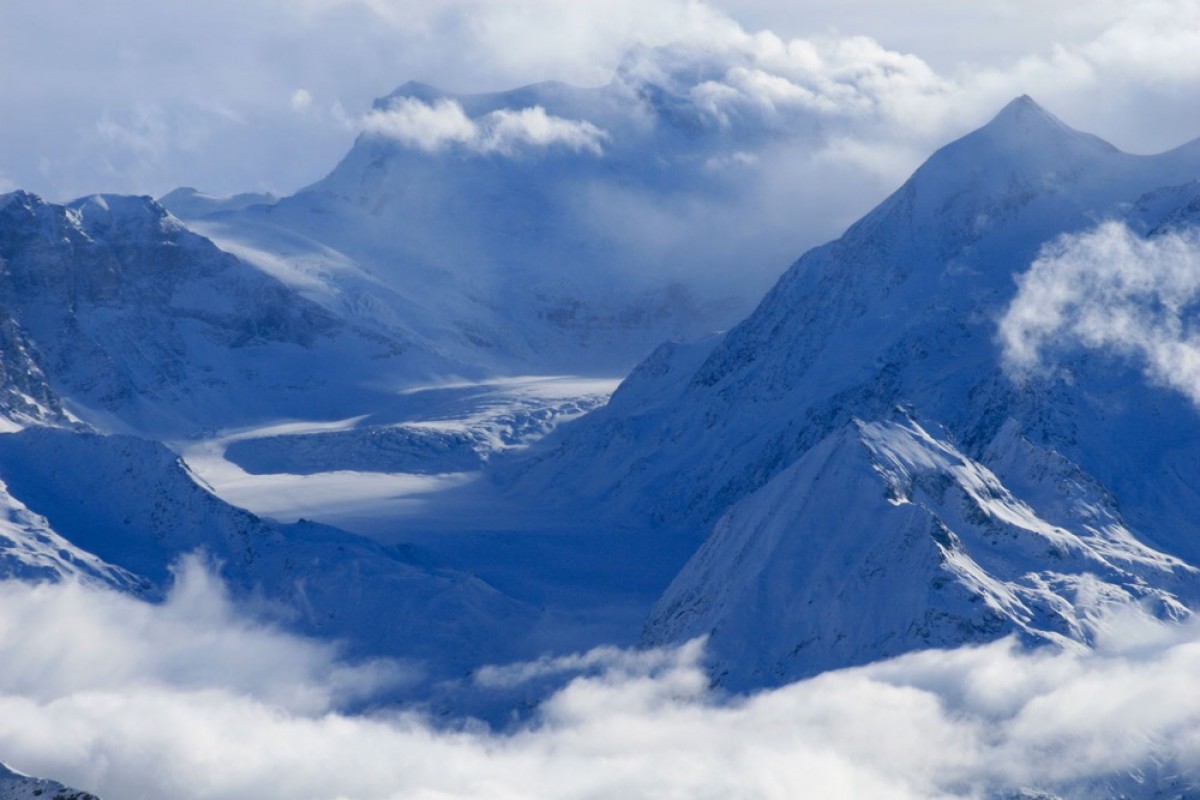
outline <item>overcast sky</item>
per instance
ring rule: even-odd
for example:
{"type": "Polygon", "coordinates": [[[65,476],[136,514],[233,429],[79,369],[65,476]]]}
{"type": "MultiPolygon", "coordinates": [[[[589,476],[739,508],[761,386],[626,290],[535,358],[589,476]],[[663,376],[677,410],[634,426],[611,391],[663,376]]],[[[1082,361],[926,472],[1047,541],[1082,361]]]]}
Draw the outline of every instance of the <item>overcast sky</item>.
{"type": "Polygon", "coordinates": [[[1150,153],[1200,136],[1200,0],[1145,0],[1138,2],[1051,0],[976,0],[970,3],[927,0],[712,0],[264,0],[44,0],[0,3],[0,189],[27,188],[57,201],[96,191],[160,194],[185,183],[217,194],[256,189],[287,193],[323,176],[349,148],[371,100],[414,78],[456,91],[495,90],[550,78],[586,85],[603,84],[629,45],[681,41],[718,48],[732,37],[769,31],[783,42],[868,36],[884,51],[913,55],[943,90],[944,107],[917,109],[896,134],[898,144],[884,169],[901,175],[914,166],[914,155],[982,123],[1009,97],[1028,92],[1072,125],[1096,132],[1125,149],[1150,153]]]}

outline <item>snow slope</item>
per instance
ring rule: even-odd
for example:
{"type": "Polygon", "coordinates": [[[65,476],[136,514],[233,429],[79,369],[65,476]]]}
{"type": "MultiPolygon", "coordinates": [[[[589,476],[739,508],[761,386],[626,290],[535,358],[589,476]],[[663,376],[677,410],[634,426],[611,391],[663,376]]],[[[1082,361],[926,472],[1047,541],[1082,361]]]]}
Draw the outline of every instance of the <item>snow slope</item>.
{"type": "MultiPolygon", "coordinates": [[[[1014,276],[1025,271],[1046,241],[1114,217],[1150,233],[1191,206],[1200,169],[1200,142],[1158,156],[1133,156],[1071,129],[1027,98],[1018,98],[983,128],[939,150],[895,193],[836,241],[809,252],[790,269],[750,317],[719,339],[660,350],[632,374],[607,407],[559,431],[506,468],[501,481],[517,493],[617,517],[633,517],[692,538],[717,523],[715,536],[674,584],[647,631],[654,642],[714,629],[735,682],[770,680],[943,641],[986,639],[1015,628],[1087,640],[1077,621],[1110,597],[1142,597],[1137,581],[1165,591],[1159,610],[1177,614],[1176,599],[1192,601],[1191,571],[1109,574],[1099,560],[1083,555],[1048,585],[1028,615],[1035,552],[1050,552],[1044,526],[1059,526],[1084,539],[1089,525],[1161,557],[1200,565],[1200,495],[1200,441],[1195,408],[1183,395],[1143,378],[1137,365],[1117,354],[1078,348],[1061,354],[1058,369],[1013,381],[1002,363],[996,323],[1017,292],[1014,276]],[[894,492],[876,470],[896,472],[864,443],[862,431],[892,426],[896,408],[920,430],[939,432],[919,449],[944,452],[995,477],[997,496],[1017,498],[1029,509],[1025,519],[984,507],[983,520],[952,525],[941,502],[885,503],[894,492]],[[896,619],[875,624],[845,622],[875,617],[900,572],[871,577],[871,554],[891,553],[915,536],[904,558],[920,574],[896,619]],[[955,560],[960,550],[981,565],[978,538],[999,522],[1022,529],[1010,562],[985,567],[980,582],[955,560]],[[808,559],[809,548],[819,548],[834,563],[844,555],[840,586],[863,582],[863,593],[846,608],[812,620],[800,610],[811,599],[820,607],[837,606],[838,589],[813,585],[839,571],[808,559]],[[1075,486],[1085,487],[1106,521],[1099,525],[1069,503],[1075,486]],[[831,648],[832,657],[788,654],[809,638],[831,648]],[[1038,483],[1049,464],[1070,480],[1048,487],[1038,483]],[[1091,595],[1071,587],[1085,574],[1102,576],[1091,595]],[[931,634],[928,615],[944,619],[931,634]],[[763,651],[745,664],[739,655],[763,651]]],[[[960,499],[972,493],[953,469],[921,467],[960,499]]]]}
{"type": "Polygon", "coordinates": [[[1010,475],[1018,474],[1030,494],[1021,499],[1002,485],[993,472],[910,421],[853,422],[819,443],[761,489],[731,508],[658,603],[644,634],[646,644],[661,644],[707,635],[714,672],[732,689],[799,679],[838,666],[862,664],[915,649],[946,647],[1016,632],[1031,642],[1091,643],[1106,613],[1118,606],[1141,607],[1163,618],[1183,619],[1200,599],[1200,570],[1143,544],[1124,527],[1108,496],[1081,478],[1057,453],[1030,445],[1011,430],[994,444],[1010,475]]]}
{"type": "Polygon", "coordinates": [[[0,482],[0,577],[27,580],[49,579],[56,580],[66,578],[115,587],[137,594],[148,592],[150,585],[148,581],[132,573],[107,563],[93,554],[80,548],[53,530],[45,517],[35,513],[10,493],[7,486],[0,482]]]}
{"type": "Polygon", "coordinates": [[[437,677],[447,677],[483,660],[511,658],[536,614],[535,609],[505,596],[469,574],[422,563],[408,548],[385,545],[307,520],[287,525],[269,522],[223,502],[198,485],[177,457],[161,445],[127,436],[106,436],[37,427],[0,436],[0,477],[24,506],[10,499],[10,516],[23,526],[3,552],[6,577],[89,577],[128,590],[131,585],[150,597],[161,596],[171,577],[171,566],[184,554],[199,552],[216,566],[238,599],[304,633],[345,641],[350,654],[399,657],[437,677]],[[36,540],[44,551],[52,545],[62,546],[56,563],[40,552],[21,558],[36,540]]]}
{"type": "Polygon", "coordinates": [[[9,319],[0,332],[13,348],[5,348],[6,407],[29,417],[52,421],[62,414],[46,396],[45,383],[83,418],[108,428],[177,433],[285,414],[329,415],[383,394],[376,384],[392,374],[411,376],[448,368],[446,360],[397,334],[390,337],[346,323],[284,285],[196,235],[149,198],[94,196],[63,206],[45,203],[25,192],[0,195],[0,296],[9,319]]]}
{"type": "Polygon", "coordinates": [[[19,773],[0,762],[0,800],[99,800],[94,795],[70,789],[54,781],[34,778],[19,773]]]}

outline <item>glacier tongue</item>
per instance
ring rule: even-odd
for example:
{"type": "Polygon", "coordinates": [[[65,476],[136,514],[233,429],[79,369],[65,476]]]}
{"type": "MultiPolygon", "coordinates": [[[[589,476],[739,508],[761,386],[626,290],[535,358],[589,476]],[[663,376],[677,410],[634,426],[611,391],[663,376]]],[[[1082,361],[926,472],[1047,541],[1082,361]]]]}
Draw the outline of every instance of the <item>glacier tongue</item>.
{"type": "Polygon", "coordinates": [[[1200,600],[1200,570],[1140,543],[1126,528],[1105,497],[1058,454],[1011,435],[1004,444],[1007,471],[1027,487],[1043,486],[1047,491],[1016,497],[992,472],[909,419],[850,423],[825,439],[763,487],[732,507],[717,523],[709,539],[664,593],[644,631],[645,644],[665,644],[707,634],[716,679],[733,690],[792,680],[835,667],[865,663],[912,650],[984,641],[1014,632],[1031,641],[1089,644],[1109,613],[1122,606],[1173,619],[1189,616],[1187,604],[1200,600]],[[1076,478],[1068,503],[1062,503],[1062,482],[1076,478]]]}

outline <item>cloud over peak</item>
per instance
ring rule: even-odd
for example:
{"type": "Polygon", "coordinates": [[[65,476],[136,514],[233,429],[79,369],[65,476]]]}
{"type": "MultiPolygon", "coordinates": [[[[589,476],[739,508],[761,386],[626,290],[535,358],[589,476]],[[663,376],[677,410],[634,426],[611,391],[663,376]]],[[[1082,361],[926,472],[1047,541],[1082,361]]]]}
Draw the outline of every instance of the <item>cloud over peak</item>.
{"type": "Polygon", "coordinates": [[[476,154],[497,154],[510,157],[536,150],[560,149],[597,156],[603,155],[603,143],[610,138],[605,131],[588,121],[567,119],[551,115],[540,105],[517,109],[499,109],[472,119],[456,100],[441,98],[428,103],[416,98],[405,97],[393,100],[386,109],[372,111],[363,120],[364,133],[394,140],[408,147],[431,153],[457,146],[476,154]]]}

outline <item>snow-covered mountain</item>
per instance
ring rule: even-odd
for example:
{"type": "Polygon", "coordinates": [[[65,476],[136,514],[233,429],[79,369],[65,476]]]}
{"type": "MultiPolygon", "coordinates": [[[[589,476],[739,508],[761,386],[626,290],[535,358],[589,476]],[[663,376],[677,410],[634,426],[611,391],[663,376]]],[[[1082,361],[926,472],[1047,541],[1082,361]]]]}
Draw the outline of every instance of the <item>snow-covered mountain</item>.
{"type": "Polygon", "coordinates": [[[150,198],[96,195],[61,206],[18,191],[0,197],[0,426],[0,577],[27,580],[80,580],[155,599],[165,595],[178,559],[195,552],[210,560],[236,599],[305,634],[343,641],[351,654],[402,658],[433,680],[457,677],[478,664],[539,655],[533,630],[543,610],[410,547],[382,543],[314,522],[273,522],[228,504],[158,441],[276,419],[366,420],[352,435],[248,442],[239,449],[247,462],[284,458],[287,474],[355,469],[437,474],[479,469],[493,450],[516,446],[605,400],[608,388],[506,405],[483,420],[453,418],[471,411],[447,407],[425,411],[430,421],[389,417],[412,399],[399,389],[424,377],[459,374],[461,365],[399,323],[385,330],[363,315],[341,314],[198,235],[150,198]]]}
{"type": "Polygon", "coordinates": [[[1012,427],[996,438],[983,460],[1004,465],[1008,479],[1027,493],[1017,497],[988,469],[909,421],[852,422],[806,452],[799,460],[727,512],[657,605],[646,628],[645,643],[658,645],[708,635],[716,674],[729,688],[744,689],[930,647],[945,647],[1015,633],[1028,640],[1063,645],[1092,642],[1105,613],[1117,606],[1142,607],[1165,619],[1183,619],[1200,599],[1200,570],[1140,542],[1123,524],[1110,498],[1056,452],[1030,444],[1012,427]]]}
{"type": "Polygon", "coordinates": [[[1015,630],[1043,639],[1089,640],[1087,618],[1110,604],[1146,601],[1169,617],[1196,600],[1200,507],[1200,429],[1194,404],[1160,379],[1147,380],[1130,352],[1070,343],[1057,348],[1055,367],[1017,376],[1006,366],[997,325],[1017,294],[1018,282],[1047,243],[1114,218],[1148,241],[1195,218],[1200,141],[1157,156],[1133,156],[1070,128],[1024,96],[1010,104],[987,126],[937,151],[901,188],[839,239],[802,256],[748,318],[726,335],[688,346],[665,345],[636,370],[605,407],[545,440],[502,477],[513,490],[618,517],[637,516],[685,537],[716,526],[708,541],[664,596],[647,628],[647,641],[663,642],[711,632],[717,668],[733,686],[775,681],[928,645],[987,639],[1015,630]]]}
{"type": "Polygon", "coordinates": [[[201,553],[217,568],[238,600],[263,605],[265,613],[304,633],[346,641],[354,653],[397,657],[428,667],[430,676],[455,675],[484,659],[506,658],[538,612],[466,573],[418,562],[412,552],[311,522],[284,524],[261,519],[216,497],[165,446],[149,439],[99,433],[129,430],[158,438],[291,415],[310,419],[376,411],[395,395],[391,382],[454,368],[431,347],[349,323],[191,231],[150,198],[96,196],[59,206],[18,191],[0,197],[0,343],[4,344],[0,366],[0,577],[28,580],[80,580],[155,599],[163,596],[172,580],[171,566],[189,553],[201,553]]]}
{"type": "Polygon", "coordinates": [[[0,479],[7,485],[8,522],[0,533],[0,563],[5,577],[58,579],[76,576],[153,598],[162,596],[172,579],[171,567],[184,555],[197,552],[214,564],[237,598],[305,633],[344,641],[354,654],[399,657],[444,678],[482,661],[513,656],[537,610],[504,595],[469,574],[422,563],[407,547],[390,546],[309,521],[280,525],[228,505],[199,485],[179,459],[162,445],[128,436],[106,436],[35,426],[23,431],[0,436],[0,479]]]}
{"type": "Polygon", "coordinates": [[[0,800],[99,800],[95,795],[70,789],[57,782],[27,776],[13,770],[0,762],[0,800]]]}
{"type": "Polygon", "coordinates": [[[209,426],[290,414],[330,414],[354,407],[354,399],[379,392],[369,386],[397,373],[412,376],[448,369],[448,361],[394,331],[387,336],[349,324],[192,232],[150,198],[93,196],[65,205],[50,204],[22,191],[0,196],[0,293],[7,318],[3,325],[5,410],[11,416],[51,422],[63,416],[52,395],[66,399],[76,415],[102,426],[159,432],[189,432],[209,426]]]}
{"type": "Polygon", "coordinates": [[[759,168],[748,151],[777,139],[795,142],[809,134],[741,124],[704,107],[696,98],[698,88],[730,67],[722,61],[655,49],[632,52],[609,84],[591,89],[546,82],[503,92],[466,96],[411,82],[375,102],[352,149],[325,179],[274,203],[250,196],[216,200],[184,188],[161,198],[167,207],[217,243],[286,281],[341,316],[369,319],[386,329],[399,324],[436,343],[459,361],[492,369],[611,373],[626,370],[663,340],[692,337],[726,327],[747,313],[797,247],[791,237],[771,231],[764,217],[754,230],[743,224],[746,176],[759,168]],[[751,248],[763,263],[744,263],[751,248]]]}

